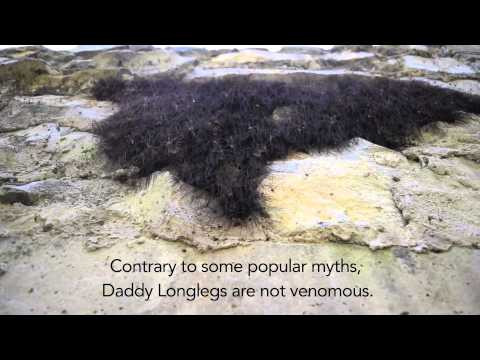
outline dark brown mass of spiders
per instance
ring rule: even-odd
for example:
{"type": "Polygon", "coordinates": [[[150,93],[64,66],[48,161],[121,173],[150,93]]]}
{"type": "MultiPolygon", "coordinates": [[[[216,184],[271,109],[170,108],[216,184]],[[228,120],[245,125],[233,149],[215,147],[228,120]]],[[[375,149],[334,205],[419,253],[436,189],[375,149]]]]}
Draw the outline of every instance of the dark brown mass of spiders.
{"type": "Polygon", "coordinates": [[[135,166],[140,169],[139,176],[146,177],[157,171],[168,168],[177,179],[204,191],[218,202],[225,216],[231,219],[244,219],[255,213],[263,213],[262,200],[257,189],[271,161],[284,158],[291,152],[335,150],[349,144],[352,139],[360,137],[377,144],[395,149],[405,146],[412,137],[418,136],[420,127],[439,121],[450,123],[461,120],[461,112],[480,114],[480,97],[442,88],[434,87],[422,82],[393,80],[384,78],[347,75],[339,76],[298,75],[289,77],[288,81],[256,80],[242,76],[186,82],[170,76],[150,80],[142,79],[127,81],[114,78],[97,81],[92,94],[99,100],[111,100],[121,105],[118,112],[98,125],[96,132],[101,138],[102,149],[113,162],[124,167],[135,166]],[[283,112],[286,116],[278,117],[283,112]]]}

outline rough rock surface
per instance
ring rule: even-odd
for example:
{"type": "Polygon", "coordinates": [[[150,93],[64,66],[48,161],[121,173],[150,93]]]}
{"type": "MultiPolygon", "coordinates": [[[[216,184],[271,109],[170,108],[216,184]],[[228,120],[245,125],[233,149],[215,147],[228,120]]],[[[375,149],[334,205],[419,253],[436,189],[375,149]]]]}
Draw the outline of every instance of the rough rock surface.
{"type": "Polygon", "coordinates": [[[441,58],[431,59],[425,58],[418,56],[413,56],[409,55],[404,57],[404,62],[406,67],[412,69],[416,69],[428,71],[433,72],[443,72],[451,74],[471,74],[475,71],[470,67],[454,59],[450,58],[441,58]]]}
{"type": "MultiPolygon", "coordinates": [[[[286,49],[276,54],[257,49],[225,52],[122,46],[106,49],[85,49],[75,52],[56,52],[37,46],[0,51],[0,313],[365,313],[480,313],[480,119],[466,114],[464,124],[426,128],[417,143],[399,153],[359,139],[345,151],[319,154],[292,154],[290,158],[271,163],[270,172],[261,185],[269,218],[241,225],[224,221],[213,212],[202,195],[186,185],[175,182],[167,171],[158,173],[149,185],[136,190],[121,182],[133,169],[111,169],[98,149],[92,126],[117,111],[113,103],[94,101],[88,94],[93,80],[116,73],[128,78],[174,72],[193,78],[243,74],[267,79],[289,72],[329,74],[355,73],[427,81],[435,85],[480,94],[478,46],[341,46],[329,52],[310,48],[286,49]],[[156,299],[148,303],[132,299],[106,299],[99,296],[101,282],[113,281],[107,266],[112,257],[133,261],[249,262],[312,261],[333,261],[342,258],[364,264],[357,285],[369,284],[375,295],[368,299],[262,299],[260,304],[248,298],[228,299],[214,304],[206,299],[190,302],[156,299]]],[[[226,286],[235,283],[251,286],[274,286],[284,282],[301,286],[316,286],[318,279],[313,275],[246,279],[236,275],[203,274],[198,281],[226,286]]],[[[120,284],[135,281],[163,281],[165,285],[191,285],[191,279],[180,273],[171,278],[156,274],[130,274],[126,278],[113,276],[120,284]]],[[[353,279],[339,274],[326,280],[331,286],[351,286],[353,279]]]]}

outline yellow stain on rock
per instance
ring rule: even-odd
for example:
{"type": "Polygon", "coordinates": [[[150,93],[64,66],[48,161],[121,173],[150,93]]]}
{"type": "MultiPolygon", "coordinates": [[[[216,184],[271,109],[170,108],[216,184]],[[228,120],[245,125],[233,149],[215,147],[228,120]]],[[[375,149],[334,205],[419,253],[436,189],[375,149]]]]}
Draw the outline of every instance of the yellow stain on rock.
{"type": "Polygon", "coordinates": [[[379,201],[384,204],[390,197],[386,184],[386,180],[373,175],[373,169],[366,163],[353,163],[336,161],[334,170],[331,162],[323,158],[318,158],[315,162],[315,168],[305,170],[298,174],[275,175],[269,180],[275,183],[274,190],[267,194],[269,212],[275,223],[280,224],[283,231],[292,231],[301,227],[310,226],[321,223],[331,223],[365,221],[379,216],[380,210],[379,201]],[[375,194],[376,200],[372,202],[371,194],[375,194]]]}

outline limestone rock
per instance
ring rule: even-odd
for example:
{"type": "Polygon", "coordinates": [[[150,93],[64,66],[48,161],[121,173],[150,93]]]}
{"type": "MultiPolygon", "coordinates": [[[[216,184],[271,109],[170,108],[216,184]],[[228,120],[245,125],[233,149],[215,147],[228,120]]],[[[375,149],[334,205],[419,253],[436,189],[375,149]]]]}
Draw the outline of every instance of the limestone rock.
{"type": "Polygon", "coordinates": [[[96,154],[97,139],[91,132],[94,125],[116,112],[116,106],[108,102],[100,102],[79,97],[71,97],[48,95],[35,97],[14,97],[0,113],[0,171],[11,174],[17,181],[25,183],[51,178],[58,178],[64,176],[71,176],[78,177],[98,175],[103,164],[101,154],[96,154]]]}
{"type": "Polygon", "coordinates": [[[21,203],[25,205],[32,205],[36,203],[37,199],[36,194],[24,190],[14,186],[2,186],[0,189],[0,202],[6,204],[21,203]]]}
{"type": "MultiPolygon", "coordinates": [[[[219,51],[185,48],[162,50],[124,45],[106,49],[77,49],[88,51],[55,52],[38,46],[0,51],[0,107],[0,314],[56,312],[81,313],[219,313],[413,313],[479,313],[478,291],[480,234],[480,120],[466,114],[464,123],[455,125],[439,124],[424,129],[422,137],[400,152],[390,150],[360,139],[341,152],[297,154],[269,164],[269,173],[260,186],[269,218],[252,218],[243,225],[220,217],[216,204],[200,192],[175,180],[168,171],[158,172],[151,182],[134,188],[127,184],[137,170],[109,168],[92,128],[118,109],[113,103],[93,101],[88,91],[97,79],[112,75],[126,78],[149,76],[168,71],[187,75],[187,80],[239,74],[256,79],[289,81],[285,74],[297,73],[334,74],[355,74],[425,81],[435,85],[480,95],[476,47],[389,45],[375,46],[355,45],[337,47],[333,51],[288,48],[276,54],[263,50],[219,51]],[[72,288],[72,284],[97,284],[99,279],[113,281],[103,267],[113,255],[129,260],[145,259],[174,262],[241,262],[334,261],[343,258],[365,265],[359,278],[336,276],[322,279],[309,273],[287,279],[292,286],[370,286],[375,296],[367,300],[330,298],[296,299],[264,299],[261,305],[248,299],[228,299],[214,303],[204,299],[194,302],[158,299],[145,303],[98,299],[98,289],[92,285],[72,288]],[[70,305],[58,304],[58,293],[70,305]],[[30,288],[35,288],[35,296],[25,296],[30,288]]],[[[285,279],[203,274],[199,281],[224,286],[235,284],[255,287],[280,285],[285,279]]],[[[155,275],[132,279],[179,285],[192,285],[185,275],[164,279],[155,275]]],[[[288,121],[291,114],[288,108],[278,108],[273,115],[274,122],[288,121]]]]}
{"type": "Polygon", "coordinates": [[[35,78],[34,80],[27,89],[26,94],[40,95],[47,94],[69,95],[88,94],[95,82],[99,79],[111,77],[128,75],[130,71],[119,68],[118,69],[112,68],[107,69],[99,68],[86,68],[88,69],[76,71],[70,74],[50,75],[41,75],[35,78]]]}
{"type": "Polygon", "coordinates": [[[0,61],[0,83],[8,83],[17,91],[28,91],[37,78],[42,75],[44,76],[55,73],[53,71],[46,62],[36,59],[26,58],[24,59],[11,59],[0,61]]]}
{"type": "Polygon", "coordinates": [[[51,123],[55,122],[60,125],[75,128],[79,130],[91,130],[94,123],[102,120],[113,114],[116,110],[117,106],[109,102],[96,101],[79,97],[73,97],[50,95],[28,97],[17,96],[11,99],[8,104],[0,112],[0,132],[10,132],[16,130],[22,130],[39,125],[43,123],[51,123]]]}
{"type": "Polygon", "coordinates": [[[446,50],[447,50],[455,55],[473,56],[480,57],[480,45],[447,45],[445,46],[446,50]]]}
{"type": "Polygon", "coordinates": [[[51,200],[62,200],[64,192],[69,190],[69,185],[67,182],[55,180],[45,180],[17,186],[13,185],[5,185],[0,188],[0,201],[4,203],[21,203],[30,206],[36,204],[41,199],[48,198],[51,200]]]}
{"type": "Polygon", "coordinates": [[[433,129],[426,131],[422,134],[422,138],[417,144],[403,151],[408,158],[418,161],[423,157],[436,157],[442,159],[447,159],[459,157],[476,163],[480,162],[480,122],[478,117],[466,117],[464,125],[460,126],[456,125],[450,125],[442,123],[437,124],[433,129]]]}
{"type": "Polygon", "coordinates": [[[329,75],[346,75],[350,74],[354,75],[371,76],[376,76],[373,74],[362,71],[356,71],[344,68],[338,68],[317,70],[303,69],[277,68],[255,68],[237,67],[225,68],[221,67],[217,68],[209,68],[197,67],[187,74],[187,79],[210,78],[220,77],[232,75],[242,75],[249,76],[253,79],[257,78],[264,80],[272,79],[270,80],[280,79],[283,81],[289,81],[284,75],[293,74],[306,74],[329,75]]]}
{"type": "Polygon", "coordinates": [[[41,124],[61,115],[62,111],[61,107],[55,107],[49,106],[37,98],[15,97],[0,112],[0,132],[7,132],[24,129],[41,124]]]}
{"type": "Polygon", "coordinates": [[[121,45],[80,45],[72,49],[71,51],[75,53],[90,52],[98,52],[106,50],[112,50],[110,49],[125,47],[121,45]]]}
{"type": "Polygon", "coordinates": [[[17,178],[11,174],[9,173],[4,172],[0,172],[0,185],[2,185],[6,183],[16,182],[17,180],[17,178]]]}
{"type": "Polygon", "coordinates": [[[0,263],[0,276],[3,276],[7,271],[7,265],[3,263],[0,263]]]}
{"type": "Polygon", "coordinates": [[[36,59],[41,60],[50,65],[51,67],[56,68],[61,65],[73,59],[74,55],[67,51],[59,51],[51,50],[43,46],[33,45],[32,46],[18,47],[4,49],[0,51],[0,57],[5,57],[5,58],[18,60],[23,59],[36,59]]]}
{"type": "Polygon", "coordinates": [[[417,250],[447,251],[452,245],[477,247],[480,241],[480,224],[478,211],[480,210],[478,205],[480,198],[478,191],[453,185],[448,179],[441,182],[434,176],[422,174],[422,181],[416,181],[418,177],[404,178],[393,187],[392,192],[395,202],[405,220],[407,232],[417,239],[417,250]]]}
{"type": "Polygon", "coordinates": [[[479,81],[469,80],[456,80],[451,83],[452,86],[453,84],[453,89],[477,95],[480,95],[480,83],[479,81]]]}
{"type": "Polygon", "coordinates": [[[357,52],[351,51],[343,51],[341,52],[336,52],[328,53],[324,55],[320,56],[320,58],[326,60],[343,61],[347,61],[363,59],[370,58],[375,56],[376,55],[370,52],[361,51],[357,52]]]}
{"type": "Polygon", "coordinates": [[[313,66],[314,58],[312,55],[305,54],[281,53],[276,53],[260,50],[249,49],[247,50],[242,50],[237,52],[225,53],[212,58],[209,62],[203,65],[205,68],[224,68],[248,66],[255,67],[253,66],[278,65],[276,66],[283,65],[291,67],[296,66],[306,68],[313,66]]]}
{"type": "Polygon", "coordinates": [[[9,235],[10,235],[8,230],[2,225],[0,225],[0,239],[4,239],[9,237],[9,235]]]}
{"type": "Polygon", "coordinates": [[[255,243],[248,247],[239,247],[213,253],[203,254],[187,248],[183,244],[160,241],[147,241],[142,245],[134,248],[122,243],[92,252],[83,251],[81,242],[74,241],[67,247],[39,248],[28,260],[30,266],[25,266],[24,261],[9,261],[7,272],[1,277],[0,296],[0,314],[44,314],[61,313],[64,309],[73,314],[293,314],[478,314],[478,279],[480,275],[480,252],[461,248],[454,248],[445,253],[416,254],[411,252],[385,249],[373,252],[361,246],[326,243],[322,245],[262,242],[255,243]],[[355,298],[339,297],[282,298],[266,297],[261,300],[244,297],[227,297],[215,302],[203,297],[193,301],[181,301],[177,298],[164,298],[154,297],[149,301],[98,296],[98,281],[127,286],[133,281],[151,286],[160,283],[166,287],[188,287],[197,282],[204,286],[227,287],[278,287],[282,285],[289,287],[368,287],[372,297],[355,298]],[[249,277],[245,274],[202,274],[194,277],[179,273],[170,278],[166,275],[155,273],[129,274],[125,277],[105,271],[113,254],[124,261],[132,263],[144,258],[148,261],[176,263],[183,261],[196,264],[217,262],[254,263],[285,263],[290,259],[307,264],[316,263],[333,263],[342,258],[361,267],[361,274],[353,278],[347,274],[337,273],[328,277],[309,272],[287,276],[278,275],[270,277],[261,275],[249,277]],[[31,287],[35,287],[35,296],[26,296],[31,287]],[[59,296],[65,301],[59,302],[59,296]]]}
{"type": "Polygon", "coordinates": [[[420,45],[379,45],[371,48],[369,51],[374,52],[379,55],[384,56],[388,58],[398,56],[410,55],[415,56],[419,56],[427,58],[431,58],[437,56],[440,49],[434,46],[420,45]]]}
{"type": "Polygon", "coordinates": [[[92,59],[96,64],[97,68],[101,69],[120,68],[126,68],[134,74],[141,75],[150,75],[171,70],[177,67],[193,60],[193,58],[188,57],[184,57],[175,53],[162,50],[146,51],[118,50],[111,50],[113,51],[104,52],[99,54],[92,59]]]}
{"type": "Polygon", "coordinates": [[[475,72],[472,68],[452,58],[438,58],[432,59],[415,56],[408,55],[403,58],[405,66],[406,68],[421,70],[429,72],[444,72],[452,74],[474,74],[475,72]]]}
{"type": "Polygon", "coordinates": [[[51,123],[46,123],[35,127],[0,135],[0,170],[7,170],[14,173],[19,183],[25,183],[52,178],[60,178],[65,176],[74,177],[86,177],[99,175],[105,162],[104,155],[97,151],[98,140],[92,133],[77,131],[68,127],[64,127],[51,123]]]}
{"type": "Polygon", "coordinates": [[[480,82],[475,80],[462,79],[456,80],[452,80],[447,82],[439,80],[435,80],[423,77],[403,77],[399,80],[412,81],[412,80],[425,82],[431,85],[450,89],[476,95],[480,95],[480,82]]]}
{"type": "Polygon", "coordinates": [[[322,55],[328,53],[328,51],[322,48],[313,46],[297,46],[289,45],[291,46],[286,46],[281,48],[279,51],[281,53],[290,53],[303,54],[318,55],[322,55]]]}
{"type": "Polygon", "coordinates": [[[94,60],[90,59],[73,59],[73,60],[62,66],[61,69],[62,73],[67,74],[71,74],[77,71],[79,71],[91,69],[95,68],[96,65],[94,60]]]}

